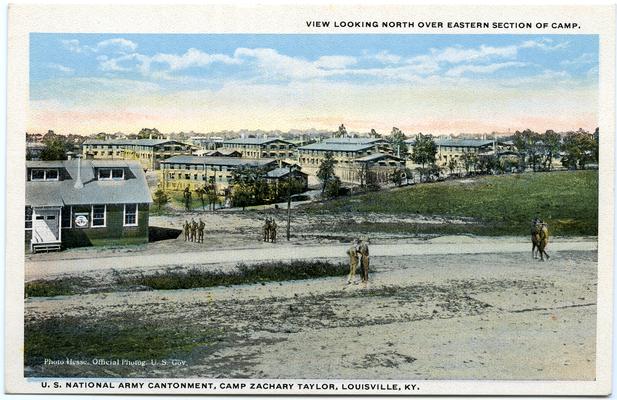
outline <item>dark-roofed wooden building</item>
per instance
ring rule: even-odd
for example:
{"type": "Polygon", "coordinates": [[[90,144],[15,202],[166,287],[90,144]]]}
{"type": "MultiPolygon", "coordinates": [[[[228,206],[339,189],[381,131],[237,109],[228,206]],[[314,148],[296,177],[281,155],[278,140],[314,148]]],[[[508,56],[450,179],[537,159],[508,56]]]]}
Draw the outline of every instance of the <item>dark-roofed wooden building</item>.
{"type": "Polygon", "coordinates": [[[31,161],[26,163],[26,202],[25,215],[26,247],[33,252],[55,250],[63,248],[96,245],[139,244],[148,242],[148,230],[149,208],[152,200],[142,167],[138,162],[102,160],[83,160],[78,158],[64,161],[31,161]]]}

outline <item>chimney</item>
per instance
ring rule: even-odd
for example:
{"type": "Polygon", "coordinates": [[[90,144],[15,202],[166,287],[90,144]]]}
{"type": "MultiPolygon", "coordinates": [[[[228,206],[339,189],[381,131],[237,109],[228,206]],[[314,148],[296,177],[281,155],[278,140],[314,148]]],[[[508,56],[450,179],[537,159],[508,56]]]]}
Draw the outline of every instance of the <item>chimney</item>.
{"type": "Polygon", "coordinates": [[[77,156],[76,154],[77,162],[77,174],[76,181],[74,187],[74,188],[79,189],[83,188],[83,183],[81,179],[81,156],[79,153],[77,156]]]}

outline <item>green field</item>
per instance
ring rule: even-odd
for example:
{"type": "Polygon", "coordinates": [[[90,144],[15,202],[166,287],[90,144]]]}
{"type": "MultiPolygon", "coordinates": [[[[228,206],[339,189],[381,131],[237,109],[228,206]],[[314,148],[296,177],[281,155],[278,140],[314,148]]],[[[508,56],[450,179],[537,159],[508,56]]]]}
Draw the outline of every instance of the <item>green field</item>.
{"type": "Polygon", "coordinates": [[[341,226],[342,230],[406,232],[437,234],[522,235],[528,234],[530,220],[537,214],[549,224],[552,235],[566,236],[581,235],[597,235],[598,225],[598,171],[564,171],[559,172],[488,176],[425,184],[342,198],[310,205],[304,209],[308,212],[346,212],[400,214],[417,214],[427,216],[437,216],[470,218],[476,223],[468,226],[448,224],[426,226],[410,224],[406,226],[394,224],[364,224],[341,226]]]}

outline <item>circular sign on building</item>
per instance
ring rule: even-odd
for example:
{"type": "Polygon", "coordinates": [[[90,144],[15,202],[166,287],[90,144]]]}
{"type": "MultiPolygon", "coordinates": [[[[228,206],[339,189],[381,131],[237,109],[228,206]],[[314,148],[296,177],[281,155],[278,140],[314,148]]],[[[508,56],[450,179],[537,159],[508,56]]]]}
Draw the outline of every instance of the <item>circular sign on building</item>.
{"type": "Polygon", "coordinates": [[[87,215],[85,215],[81,214],[83,215],[78,215],[76,216],[74,221],[76,226],[80,228],[87,227],[89,222],[88,219],[87,215]]]}

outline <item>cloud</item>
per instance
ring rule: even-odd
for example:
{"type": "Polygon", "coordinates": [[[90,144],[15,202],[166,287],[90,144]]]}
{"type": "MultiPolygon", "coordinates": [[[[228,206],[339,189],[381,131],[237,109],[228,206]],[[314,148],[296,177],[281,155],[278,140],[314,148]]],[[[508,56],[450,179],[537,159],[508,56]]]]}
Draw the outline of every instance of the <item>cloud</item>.
{"type": "Polygon", "coordinates": [[[48,68],[53,69],[62,73],[67,74],[72,74],[74,71],[74,69],[69,67],[64,66],[60,64],[54,63],[48,63],[47,66],[48,68]]]}
{"type": "Polygon", "coordinates": [[[351,65],[357,64],[357,60],[355,57],[347,56],[322,56],[312,64],[317,68],[330,69],[342,69],[347,67],[351,65]]]}
{"type": "Polygon", "coordinates": [[[507,68],[512,68],[523,67],[528,65],[527,63],[519,62],[506,62],[502,63],[497,63],[485,65],[473,65],[467,64],[458,66],[450,69],[446,72],[445,76],[456,77],[460,76],[465,73],[470,72],[476,74],[490,74],[502,69],[507,68]]]}
{"type": "Polygon", "coordinates": [[[386,50],[385,50],[378,53],[373,56],[376,60],[383,64],[394,64],[399,63],[402,59],[402,57],[398,55],[394,54],[391,53],[386,50]]]}
{"type": "Polygon", "coordinates": [[[150,58],[149,62],[167,64],[170,70],[181,70],[193,67],[204,67],[217,62],[225,64],[240,64],[241,60],[229,56],[224,54],[212,54],[206,53],[194,48],[190,48],[183,55],[167,54],[159,53],[150,58]]]}
{"type": "Polygon", "coordinates": [[[523,42],[520,46],[520,48],[538,48],[546,51],[550,51],[559,50],[565,48],[569,46],[569,42],[563,42],[552,44],[556,42],[550,38],[543,38],[539,40],[531,40],[523,42]]]}
{"type": "Polygon", "coordinates": [[[63,47],[69,51],[75,53],[95,53],[104,52],[120,54],[132,52],[136,50],[138,46],[137,43],[127,39],[121,38],[113,38],[98,42],[96,45],[92,46],[86,45],[82,45],[79,40],[75,39],[61,41],[63,47]]]}
{"type": "Polygon", "coordinates": [[[598,63],[598,57],[596,54],[588,53],[584,53],[579,56],[573,59],[567,59],[560,62],[560,65],[580,65],[598,63]]]}
{"type": "Polygon", "coordinates": [[[62,46],[67,50],[74,53],[80,53],[83,51],[81,46],[79,40],[75,39],[70,39],[72,40],[61,40],[62,46]]]}
{"type": "Polygon", "coordinates": [[[137,49],[138,45],[133,41],[121,38],[112,38],[97,43],[96,47],[96,51],[109,50],[113,52],[119,52],[126,53],[135,51],[137,49]]]}

